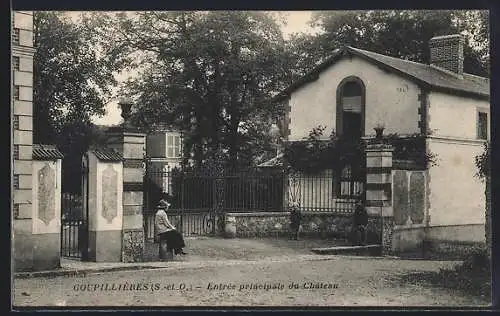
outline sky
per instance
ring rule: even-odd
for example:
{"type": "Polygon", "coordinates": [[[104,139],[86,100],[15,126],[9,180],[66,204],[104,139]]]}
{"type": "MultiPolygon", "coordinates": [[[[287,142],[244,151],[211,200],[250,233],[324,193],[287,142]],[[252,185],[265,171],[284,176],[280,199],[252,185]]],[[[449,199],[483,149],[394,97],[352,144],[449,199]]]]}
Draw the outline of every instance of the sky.
{"type": "MultiPolygon", "coordinates": [[[[282,26],[282,31],[285,37],[286,37],[294,33],[313,33],[317,31],[308,25],[308,22],[311,17],[312,11],[281,11],[286,18],[287,24],[282,26]]],[[[104,125],[112,125],[119,124],[121,121],[120,111],[116,100],[112,100],[106,107],[106,114],[102,117],[97,117],[93,120],[95,124],[104,125]]],[[[129,74],[124,74],[116,78],[119,80],[124,80],[131,75],[129,74]]]]}

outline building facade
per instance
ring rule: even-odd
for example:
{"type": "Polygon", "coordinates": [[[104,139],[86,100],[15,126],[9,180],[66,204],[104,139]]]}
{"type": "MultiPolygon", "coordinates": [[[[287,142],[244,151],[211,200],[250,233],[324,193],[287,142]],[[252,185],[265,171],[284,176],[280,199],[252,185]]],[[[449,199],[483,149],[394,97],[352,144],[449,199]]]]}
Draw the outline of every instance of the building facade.
{"type": "MultiPolygon", "coordinates": [[[[425,188],[424,193],[425,205],[424,218],[416,225],[410,226],[425,232],[426,239],[465,242],[484,241],[485,202],[484,185],[476,176],[475,156],[482,152],[484,142],[489,141],[490,127],[489,79],[468,74],[463,72],[463,50],[464,40],[461,35],[450,35],[432,38],[429,43],[431,61],[429,65],[391,57],[351,47],[347,47],[337,50],[334,55],[311,71],[279,95],[277,100],[284,103],[288,109],[282,129],[288,141],[299,141],[307,137],[310,131],[320,125],[340,136],[355,139],[370,138],[374,136],[374,128],[384,126],[384,134],[412,135],[419,134],[426,136],[426,152],[436,155],[436,164],[425,169],[425,188]]],[[[406,227],[408,219],[404,218],[396,226],[406,227]]],[[[392,193],[397,184],[392,180],[392,193]]],[[[335,202],[334,191],[331,198],[335,202]]],[[[411,180],[404,178],[406,184],[411,180]]]]}
{"type": "Polygon", "coordinates": [[[182,159],[182,143],[183,141],[181,132],[175,129],[160,126],[155,128],[153,132],[149,133],[146,137],[146,155],[148,159],[148,168],[151,181],[164,192],[171,193],[172,187],[170,171],[176,168],[180,168],[182,159]]]}
{"type": "Polygon", "coordinates": [[[35,51],[33,44],[33,13],[25,11],[12,12],[11,39],[11,61],[12,65],[11,80],[12,89],[11,100],[11,138],[12,185],[13,231],[13,258],[17,268],[33,266],[33,256],[25,256],[33,246],[32,233],[33,198],[32,190],[33,164],[32,154],[33,136],[33,60],[35,51]]]}

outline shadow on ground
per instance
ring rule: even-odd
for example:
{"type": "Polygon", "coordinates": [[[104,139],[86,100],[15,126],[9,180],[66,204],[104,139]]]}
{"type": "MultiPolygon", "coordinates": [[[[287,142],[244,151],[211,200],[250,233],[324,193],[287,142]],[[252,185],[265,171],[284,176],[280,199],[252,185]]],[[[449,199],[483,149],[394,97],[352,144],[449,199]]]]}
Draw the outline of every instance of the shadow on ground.
{"type": "MultiPolygon", "coordinates": [[[[335,239],[308,239],[292,240],[284,238],[275,238],[229,239],[214,237],[189,237],[185,238],[186,246],[185,250],[188,254],[186,258],[205,260],[256,260],[278,256],[282,256],[312,254],[311,249],[316,248],[348,245],[346,241],[335,239]]],[[[146,245],[144,261],[158,261],[158,245],[149,241],[146,245]]]]}

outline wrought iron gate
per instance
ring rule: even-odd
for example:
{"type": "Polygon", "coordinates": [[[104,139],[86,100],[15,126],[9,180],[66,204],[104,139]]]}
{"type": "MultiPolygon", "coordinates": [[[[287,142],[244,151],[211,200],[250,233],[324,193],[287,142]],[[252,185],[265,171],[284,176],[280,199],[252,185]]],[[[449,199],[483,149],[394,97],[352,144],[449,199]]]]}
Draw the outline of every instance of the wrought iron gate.
{"type": "Polygon", "coordinates": [[[69,258],[78,258],[84,260],[88,259],[88,241],[89,237],[88,232],[88,214],[89,210],[88,205],[89,188],[88,177],[88,165],[85,158],[84,158],[82,166],[82,194],[63,193],[61,201],[61,256],[69,258]]]}
{"type": "Polygon", "coordinates": [[[163,191],[169,194],[171,206],[168,212],[169,219],[185,236],[204,235],[215,235],[222,229],[226,212],[283,211],[283,203],[285,175],[281,172],[270,173],[254,170],[239,171],[221,170],[216,166],[208,166],[201,170],[181,170],[164,168],[162,164],[147,162],[144,180],[144,213],[145,219],[144,228],[148,239],[154,239],[154,215],[156,211],[156,206],[163,191]]]}
{"type": "Polygon", "coordinates": [[[160,168],[156,168],[152,165],[148,165],[144,179],[144,202],[145,232],[148,239],[154,239],[154,217],[156,210],[156,206],[163,193],[168,193],[171,205],[168,211],[168,216],[173,225],[185,236],[214,235],[217,231],[217,222],[222,219],[219,212],[217,212],[217,203],[222,199],[216,195],[219,186],[217,177],[211,177],[204,174],[200,174],[160,168]]]}
{"type": "Polygon", "coordinates": [[[334,170],[328,169],[318,173],[310,174],[298,172],[291,172],[287,174],[287,203],[299,208],[303,212],[311,213],[324,212],[342,214],[353,214],[356,203],[365,199],[365,185],[366,179],[364,169],[352,164],[346,164],[341,168],[334,170]]]}

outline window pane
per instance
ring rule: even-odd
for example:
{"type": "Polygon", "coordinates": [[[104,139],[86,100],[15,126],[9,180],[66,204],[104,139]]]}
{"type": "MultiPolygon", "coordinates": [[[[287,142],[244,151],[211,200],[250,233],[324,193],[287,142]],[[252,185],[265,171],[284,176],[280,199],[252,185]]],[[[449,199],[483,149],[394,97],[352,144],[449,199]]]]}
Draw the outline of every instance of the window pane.
{"type": "Polygon", "coordinates": [[[169,147],[173,145],[173,137],[172,135],[168,135],[167,138],[167,147],[169,147]]]}
{"type": "Polygon", "coordinates": [[[481,112],[479,112],[478,121],[478,138],[481,139],[487,139],[488,124],[487,119],[487,113],[481,112]]]}
{"type": "Polygon", "coordinates": [[[352,97],[343,97],[342,100],[343,111],[361,113],[361,107],[362,109],[361,102],[362,104],[361,97],[362,96],[354,96],[352,97]]]}
{"type": "Polygon", "coordinates": [[[176,136],[175,139],[175,146],[180,146],[180,136],[176,136]]]}
{"type": "Polygon", "coordinates": [[[175,151],[175,157],[180,157],[180,151],[179,147],[175,147],[174,153],[175,151]]]}
{"type": "Polygon", "coordinates": [[[360,85],[358,83],[354,82],[347,82],[343,87],[342,91],[342,95],[345,96],[361,96],[362,94],[362,89],[360,85]]]}
{"type": "Polygon", "coordinates": [[[362,124],[362,119],[361,114],[357,113],[344,111],[343,114],[343,135],[347,138],[356,140],[360,138],[362,135],[361,136],[362,124]]]}
{"type": "Polygon", "coordinates": [[[170,145],[167,149],[167,157],[171,158],[175,156],[173,155],[174,153],[173,147],[170,147],[170,145]]]}

